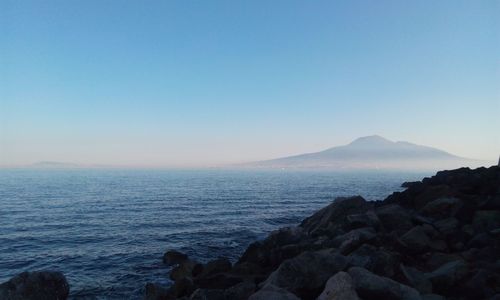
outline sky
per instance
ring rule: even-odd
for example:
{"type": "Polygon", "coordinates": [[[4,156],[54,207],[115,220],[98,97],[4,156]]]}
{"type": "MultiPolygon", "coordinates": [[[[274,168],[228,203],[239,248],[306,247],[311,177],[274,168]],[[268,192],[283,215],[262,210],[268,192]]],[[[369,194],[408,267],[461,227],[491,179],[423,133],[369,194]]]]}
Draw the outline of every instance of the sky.
{"type": "Polygon", "coordinates": [[[500,150],[500,1],[234,1],[132,1],[86,0],[36,1],[0,0],[0,166],[31,164],[40,161],[54,161],[93,165],[162,167],[167,166],[204,166],[260,160],[319,150],[348,143],[358,137],[377,134],[392,140],[403,140],[439,148],[460,156],[497,161],[500,150]]]}

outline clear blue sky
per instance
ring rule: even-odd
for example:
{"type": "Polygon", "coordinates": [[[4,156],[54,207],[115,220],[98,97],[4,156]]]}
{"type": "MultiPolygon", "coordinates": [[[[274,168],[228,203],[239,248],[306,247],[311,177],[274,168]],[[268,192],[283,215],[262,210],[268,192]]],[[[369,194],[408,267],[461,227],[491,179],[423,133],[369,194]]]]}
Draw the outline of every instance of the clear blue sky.
{"type": "Polygon", "coordinates": [[[500,1],[130,1],[34,1],[0,0],[0,165],[16,165],[48,160],[92,164],[143,166],[205,165],[256,160],[318,150],[345,143],[359,136],[378,134],[393,140],[404,140],[440,148],[462,156],[495,160],[500,151],[500,1]]]}

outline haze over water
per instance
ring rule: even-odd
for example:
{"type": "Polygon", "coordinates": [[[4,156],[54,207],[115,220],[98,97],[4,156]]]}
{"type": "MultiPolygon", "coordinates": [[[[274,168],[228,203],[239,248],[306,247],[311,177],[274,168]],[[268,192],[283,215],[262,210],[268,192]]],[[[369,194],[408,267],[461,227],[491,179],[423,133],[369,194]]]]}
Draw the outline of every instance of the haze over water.
{"type": "Polygon", "coordinates": [[[71,289],[71,298],[78,299],[140,299],[146,282],[168,283],[168,268],[162,264],[161,258],[166,249],[178,249],[203,262],[223,255],[235,260],[251,242],[282,226],[298,224],[302,219],[339,196],[361,195],[370,200],[380,200],[399,188],[403,181],[420,179],[425,173],[378,172],[260,171],[187,170],[181,171],[140,170],[0,170],[0,282],[6,281],[12,276],[26,270],[57,269],[67,276],[71,289]]]}

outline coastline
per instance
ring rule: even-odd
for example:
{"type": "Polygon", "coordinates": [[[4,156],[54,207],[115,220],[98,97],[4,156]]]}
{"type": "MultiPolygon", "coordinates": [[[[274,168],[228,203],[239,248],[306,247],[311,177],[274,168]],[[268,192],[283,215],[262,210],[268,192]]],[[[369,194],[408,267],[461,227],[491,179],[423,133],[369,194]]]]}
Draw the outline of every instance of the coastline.
{"type": "MultiPolygon", "coordinates": [[[[340,198],[305,219],[297,226],[278,229],[263,240],[252,243],[235,264],[222,257],[203,265],[176,251],[168,251],[163,258],[164,263],[174,266],[169,277],[175,282],[170,288],[148,283],[145,288],[145,299],[380,299],[492,299],[500,294],[500,167],[471,169],[466,168],[439,172],[434,176],[421,181],[404,183],[406,190],[394,193],[382,201],[366,201],[361,197],[340,198]]],[[[19,275],[0,285],[0,299],[41,299],[32,293],[44,294],[44,299],[66,299],[70,288],[61,273],[31,272],[19,275]]]]}

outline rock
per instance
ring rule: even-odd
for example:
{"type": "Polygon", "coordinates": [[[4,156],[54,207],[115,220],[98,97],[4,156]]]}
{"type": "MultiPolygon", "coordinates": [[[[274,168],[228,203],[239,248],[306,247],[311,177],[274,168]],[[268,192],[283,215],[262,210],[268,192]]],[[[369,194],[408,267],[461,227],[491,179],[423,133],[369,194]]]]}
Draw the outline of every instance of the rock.
{"type": "Polygon", "coordinates": [[[224,289],[226,289],[239,283],[243,281],[243,278],[227,273],[218,273],[213,275],[195,278],[194,281],[195,285],[201,288],[224,289]]]}
{"type": "Polygon", "coordinates": [[[179,264],[188,259],[188,257],[187,255],[177,251],[173,250],[170,250],[166,252],[163,257],[163,263],[164,263],[169,266],[175,265],[179,264]]]}
{"type": "Polygon", "coordinates": [[[186,277],[192,277],[192,272],[194,268],[197,264],[195,261],[191,260],[188,259],[183,261],[177,266],[173,268],[170,272],[170,279],[176,281],[186,277]]]}
{"type": "Polygon", "coordinates": [[[285,261],[281,264],[277,270],[272,273],[264,283],[264,285],[272,285],[287,289],[300,297],[309,299],[319,295],[326,281],[334,274],[342,270],[347,266],[348,262],[346,257],[335,253],[332,249],[318,251],[307,251],[296,257],[285,261]]]}
{"type": "Polygon", "coordinates": [[[67,281],[63,274],[59,272],[49,271],[41,271],[39,272],[24,272],[15,276],[5,283],[0,284],[0,299],[4,300],[28,300],[49,299],[60,300],[67,299],[69,292],[69,286],[67,281]]]}
{"type": "Polygon", "coordinates": [[[224,295],[226,299],[237,300],[247,300],[255,291],[256,287],[255,283],[248,281],[244,281],[231,287],[225,290],[224,295]]]}
{"type": "Polygon", "coordinates": [[[323,291],[317,299],[318,300],[360,300],[354,288],[351,276],[345,272],[339,272],[328,280],[323,291]]]}
{"type": "Polygon", "coordinates": [[[405,266],[402,263],[400,266],[400,270],[406,282],[410,286],[416,289],[422,294],[428,294],[432,292],[432,283],[426,278],[424,273],[416,269],[411,267],[405,266]]]}
{"type": "Polygon", "coordinates": [[[333,245],[338,246],[341,254],[345,255],[351,252],[364,243],[368,241],[373,240],[376,236],[375,230],[370,227],[365,228],[361,228],[352,230],[347,233],[337,237],[333,241],[333,245]]]}
{"type": "Polygon", "coordinates": [[[183,296],[188,296],[192,294],[196,288],[194,284],[192,279],[188,277],[185,277],[175,281],[174,285],[168,290],[170,291],[174,294],[176,298],[179,298],[183,296]]]}
{"type": "Polygon", "coordinates": [[[468,268],[465,262],[461,260],[458,260],[447,263],[430,273],[426,274],[426,277],[431,281],[433,286],[433,290],[439,293],[445,295],[450,292],[450,288],[457,283],[466,276],[468,272],[468,268]]]}
{"type": "Polygon", "coordinates": [[[224,294],[224,290],[220,289],[198,289],[193,292],[189,298],[189,300],[230,300],[225,298],[224,294]]]}
{"type": "Polygon", "coordinates": [[[395,230],[403,232],[413,227],[413,223],[411,221],[411,216],[406,209],[396,204],[389,205],[378,207],[375,211],[382,225],[385,229],[390,231],[395,230]]]}
{"type": "Polygon", "coordinates": [[[414,181],[412,182],[405,182],[401,184],[401,187],[406,188],[415,187],[413,186],[419,185],[422,183],[419,181],[414,181]]]}
{"type": "Polygon", "coordinates": [[[448,218],[446,218],[435,222],[434,225],[439,232],[447,236],[452,234],[456,232],[457,231],[459,226],[459,222],[456,218],[452,217],[448,218]]]}
{"type": "Polygon", "coordinates": [[[348,215],[363,213],[367,211],[372,205],[360,196],[344,198],[338,198],[331,204],[315,213],[311,217],[307,218],[301,223],[300,227],[304,228],[309,234],[320,235],[325,232],[332,234],[336,233],[336,230],[340,230],[344,226],[346,222],[345,220],[348,215]]]}
{"type": "Polygon", "coordinates": [[[436,294],[426,294],[422,295],[422,300],[447,300],[444,297],[436,294]]]}
{"type": "Polygon", "coordinates": [[[277,287],[272,285],[266,285],[260,290],[249,297],[248,300],[301,300],[297,296],[293,294],[282,288],[277,287]]]}
{"type": "Polygon", "coordinates": [[[475,231],[478,232],[483,232],[494,229],[500,227],[500,211],[494,210],[480,210],[475,212],[473,219],[473,226],[475,231]]]}
{"type": "Polygon", "coordinates": [[[420,210],[424,215],[436,217],[440,217],[453,216],[458,210],[460,208],[461,202],[460,200],[454,197],[442,197],[429,202],[420,210]]]}
{"type": "Polygon", "coordinates": [[[175,299],[175,296],[167,289],[159,285],[152,283],[147,283],[145,287],[145,295],[144,300],[168,300],[175,299]]]}
{"type": "Polygon", "coordinates": [[[401,235],[400,240],[404,245],[407,249],[413,253],[421,253],[425,251],[428,247],[431,241],[424,229],[421,225],[414,227],[408,231],[402,236],[401,235]]]}
{"type": "Polygon", "coordinates": [[[379,219],[373,210],[370,210],[365,213],[348,215],[346,218],[347,224],[347,228],[345,228],[346,230],[351,229],[353,229],[365,227],[369,227],[378,228],[380,224],[380,220],[379,219]]]}
{"type": "Polygon", "coordinates": [[[372,273],[365,269],[358,267],[351,267],[348,272],[351,277],[352,277],[355,289],[358,295],[363,299],[386,299],[417,300],[421,299],[419,292],[408,286],[399,283],[391,279],[379,276],[372,273]]]}
{"type": "MultiPolygon", "coordinates": [[[[205,265],[203,266],[201,272],[196,276],[209,276],[218,273],[222,273],[231,270],[232,266],[231,262],[226,258],[218,258],[218,259],[210,261],[205,265]]],[[[196,267],[199,265],[195,266],[196,267]]]]}

